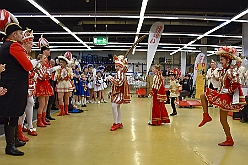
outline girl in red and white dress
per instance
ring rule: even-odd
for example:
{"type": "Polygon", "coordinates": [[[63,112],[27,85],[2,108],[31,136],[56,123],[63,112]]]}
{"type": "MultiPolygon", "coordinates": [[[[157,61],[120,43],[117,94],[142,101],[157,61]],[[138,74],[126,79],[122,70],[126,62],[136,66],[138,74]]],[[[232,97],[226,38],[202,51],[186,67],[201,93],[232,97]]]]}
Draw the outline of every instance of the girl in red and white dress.
{"type": "Polygon", "coordinates": [[[58,97],[60,108],[60,112],[57,116],[71,115],[68,112],[69,101],[69,97],[73,94],[72,93],[74,87],[72,84],[73,73],[71,68],[67,66],[70,62],[66,57],[62,56],[58,56],[58,58],[61,68],[56,71],[55,76],[55,77],[57,81],[56,91],[58,92],[58,97]]]}
{"type": "Polygon", "coordinates": [[[232,138],[229,125],[227,121],[228,112],[231,111],[238,111],[242,109],[246,103],[245,102],[244,96],[242,92],[241,86],[241,82],[236,68],[232,65],[232,61],[236,59],[238,54],[237,50],[233,47],[224,47],[219,48],[216,54],[220,56],[220,64],[221,64],[223,68],[220,72],[220,88],[218,91],[208,88],[206,88],[206,92],[200,95],[203,109],[203,117],[202,121],[199,125],[200,128],[202,126],[213,119],[208,115],[208,102],[213,105],[219,106],[220,110],[220,123],[221,123],[225,133],[226,137],[226,141],[222,142],[217,145],[222,146],[233,146],[234,142],[232,138]]]}
{"type": "Polygon", "coordinates": [[[112,88],[111,93],[108,94],[111,95],[112,108],[112,112],[114,120],[114,122],[111,128],[109,129],[112,131],[114,131],[119,128],[123,128],[123,125],[121,121],[121,114],[120,105],[130,103],[129,87],[126,76],[127,68],[127,59],[125,59],[123,55],[119,55],[118,58],[115,54],[114,56],[115,64],[116,74],[114,77],[108,76],[108,78],[112,85],[112,88]]]}
{"type": "Polygon", "coordinates": [[[47,122],[46,119],[46,111],[48,103],[49,96],[54,95],[54,92],[51,85],[50,84],[49,79],[51,78],[51,74],[49,69],[47,65],[47,56],[44,54],[39,54],[37,60],[40,60],[36,68],[37,76],[38,74],[37,80],[35,94],[38,98],[39,105],[37,113],[38,117],[37,118],[37,126],[40,127],[46,127],[46,125],[50,125],[50,122],[47,122]]]}
{"type": "Polygon", "coordinates": [[[167,99],[166,93],[164,85],[164,81],[162,77],[162,74],[160,70],[160,66],[158,65],[153,65],[152,68],[152,72],[154,75],[153,79],[152,90],[150,94],[153,98],[152,99],[152,114],[151,112],[152,123],[148,123],[155,126],[161,125],[163,123],[170,123],[170,121],[167,110],[166,109],[164,103],[167,99]]]}
{"type": "MultiPolygon", "coordinates": [[[[19,116],[18,125],[18,139],[22,141],[26,141],[30,140],[26,137],[24,135],[22,131],[23,130],[27,132],[28,132],[28,134],[33,136],[37,136],[37,134],[36,130],[33,126],[32,121],[33,123],[33,114],[34,98],[33,98],[35,86],[36,76],[34,75],[36,75],[35,71],[29,71],[28,81],[29,85],[28,90],[27,103],[24,114],[20,117],[19,116]],[[23,126],[25,117],[26,117],[27,122],[28,126],[28,129],[25,129],[27,128],[23,126]]],[[[29,51],[30,53],[33,45],[33,40],[34,36],[33,35],[33,31],[30,29],[28,29],[22,32],[24,37],[22,41],[22,45],[25,51],[26,51],[27,57],[30,59],[28,60],[32,60],[32,57],[28,55],[29,51]]]]}

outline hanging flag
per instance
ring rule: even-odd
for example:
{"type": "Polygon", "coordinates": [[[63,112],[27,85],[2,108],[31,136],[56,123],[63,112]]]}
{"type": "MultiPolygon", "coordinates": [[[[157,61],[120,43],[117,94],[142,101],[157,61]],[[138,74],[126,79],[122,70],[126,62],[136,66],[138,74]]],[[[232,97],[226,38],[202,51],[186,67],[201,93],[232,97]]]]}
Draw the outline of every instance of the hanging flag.
{"type": "Polygon", "coordinates": [[[146,74],[147,76],[152,63],[154,57],[157,49],[157,47],[159,43],[161,36],[162,33],[164,28],[164,24],[160,22],[155,22],[151,27],[149,33],[148,43],[147,60],[147,70],[146,74]]]}
{"type": "Polygon", "coordinates": [[[205,59],[205,54],[203,53],[199,53],[196,58],[195,60],[194,69],[193,81],[193,85],[195,85],[197,74],[197,72],[198,68],[197,68],[199,63],[203,63],[204,57],[205,59]]]}

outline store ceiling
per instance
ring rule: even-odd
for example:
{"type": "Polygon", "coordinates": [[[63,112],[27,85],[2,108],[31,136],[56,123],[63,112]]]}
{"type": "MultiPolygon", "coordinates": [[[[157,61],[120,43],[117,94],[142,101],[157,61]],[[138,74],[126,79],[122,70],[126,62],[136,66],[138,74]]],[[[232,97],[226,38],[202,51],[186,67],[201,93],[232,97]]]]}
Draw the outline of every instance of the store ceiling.
{"type": "MultiPolygon", "coordinates": [[[[139,17],[142,4],[142,0],[76,0],[72,1],[64,0],[37,0],[35,1],[59,21],[61,23],[57,24],[26,0],[16,0],[11,3],[7,0],[0,2],[0,8],[5,9],[11,12],[16,16],[23,27],[28,27],[34,30],[35,41],[38,41],[41,34],[50,42],[50,46],[57,50],[67,51],[80,50],[85,51],[89,49],[96,50],[104,50],[108,51],[115,50],[125,50],[129,49],[134,41],[139,21],[139,17]],[[94,36],[108,36],[109,46],[95,46],[92,42],[94,36]],[[66,27],[75,34],[78,38],[86,44],[80,42],[62,28],[62,26],[66,27]]],[[[139,35],[148,34],[150,28],[153,23],[158,21],[164,23],[164,30],[159,44],[158,51],[167,51],[171,53],[181,48],[201,35],[221,24],[225,21],[230,19],[248,8],[248,1],[242,0],[234,0],[219,1],[213,0],[203,1],[181,0],[149,0],[145,12],[144,19],[139,35]]],[[[205,36],[207,48],[210,53],[219,46],[227,45],[242,46],[242,20],[248,23],[248,17],[244,18],[240,17],[238,21],[232,22],[207,36],[205,36]]],[[[199,51],[201,44],[201,40],[197,40],[193,44],[181,50],[189,52],[199,51]]],[[[136,51],[146,51],[148,38],[147,36],[137,48],[136,51]]]]}

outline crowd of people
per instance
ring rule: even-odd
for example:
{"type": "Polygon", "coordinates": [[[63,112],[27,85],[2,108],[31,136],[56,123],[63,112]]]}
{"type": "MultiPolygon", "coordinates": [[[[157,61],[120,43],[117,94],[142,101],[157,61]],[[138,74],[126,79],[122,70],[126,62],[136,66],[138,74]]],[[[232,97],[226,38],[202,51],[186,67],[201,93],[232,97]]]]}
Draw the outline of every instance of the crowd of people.
{"type": "Polygon", "coordinates": [[[108,82],[113,83],[112,91],[110,94],[114,119],[114,123],[110,130],[112,131],[123,127],[121,121],[120,104],[130,102],[129,90],[125,73],[127,70],[127,60],[121,56],[115,58],[116,69],[117,73],[114,77],[105,75],[105,66],[99,66],[96,70],[92,64],[82,66],[74,61],[71,52],[66,52],[63,56],[59,56],[55,59],[48,60],[50,57],[50,50],[49,43],[42,35],[37,44],[41,50],[37,57],[33,59],[29,54],[31,52],[34,37],[32,29],[23,30],[18,21],[10,12],[4,10],[6,18],[2,21],[8,20],[2,23],[0,29],[4,31],[3,44],[0,49],[0,105],[1,109],[0,114],[0,123],[4,125],[4,129],[6,141],[6,146],[5,150],[6,154],[18,156],[25,154],[16,147],[24,146],[29,139],[25,136],[23,132],[27,132],[30,136],[37,136],[38,134],[33,124],[33,112],[35,100],[37,101],[37,127],[46,127],[51,124],[51,120],[56,120],[51,117],[51,109],[54,108],[54,102],[57,100],[61,112],[56,116],[62,116],[69,115],[69,103],[76,107],[80,106],[85,108],[87,103],[107,103],[104,95],[104,91],[107,87],[108,82]],[[25,118],[27,122],[27,127],[23,126],[25,118]],[[11,102],[15,99],[15,105],[11,102]]]}
{"type": "MultiPolygon", "coordinates": [[[[104,66],[99,66],[96,68],[91,64],[81,66],[74,60],[71,52],[67,52],[62,56],[58,56],[56,60],[52,59],[49,62],[50,54],[49,42],[42,36],[39,40],[38,45],[41,51],[37,58],[33,59],[29,54],[31,50],[34,38],[32,29],[23,30],[16,19],[10,19],[11,21],[4,24],[4,28],[5,35],[3,39],[3,44],[0,49],[0,105],[1,109],[0,114],[1,124],[4,124],[4,128],[6,141],[6,146],[5,150],[6,154],[20,156],[25,154],[16,147],[24,146],[29,139],[22,133],[27,131],[29,135],[35,136],[39,135],[33,125],[33,110],[35,97],[38,101],[37,120],[37,127],[46,127],[51,124],[51,120],[55,120],[50,113],[56,99],[61,112],[56,116],[62,116],[69,115],[69,105],[85,107],[89,103],[106,103],[104,91],[107,87],[108,82],[112,84],[112,88],[109,94],[111,98],[113,118],[114,122],[110,129],[112,131],[123,128],[120,108],[121,104],[127,104],[131,102],[129,87],[126,75],[128,62],[125,56],[113,56],[116,72],[115,76],[107,76],[104,70],[104,66]],[[25,117],[27,122],[27,128],[23,126],[25,117]],[[15,105],[11,102],[15,99],[15,105]]],[[[201,96],[201,100],[203,109],[203,118],[198,127],[201,127],[212,120],[208,112],[209,104],[220,107],[220,121],[223,127],[226,137],[226,141],[219,143],[220,146],[233,146],[234,142],[232,138],[229,125],[227,121],[227,116],[229,111],[241,111],[246,104],[245,97],[248,93],[244,88],[248,73],[241,65],[242,60],[240,55],[235,48],[229,47],[222,47],[216,53],[220,58],[220,63],[223,68],[216,68],[216,63],[212,60],[211,67],[207,72],[206,77],[208,81],[208,86],[205,91],[201,96]]],[[[182,100],[187,96],[192,94],[192,78],[187,74],[181,79],[179,70],[170,70],[167,75],[170,76],[170,89],[166,93],[163,77],[159,65],[152,65],[152,73],[154,74],[151,93],[149,95],[152,99],[152,104],[149,125],[158,126],[166,123],[170,123],[170,119],[164,103],[170,99],[171,106],[174,111],[169,115],[174,117],[177,113],[175,103],[176,99],[182,100]]],[[[242,120],[247,120],[247,118],[242,118],[242,120]]]]}

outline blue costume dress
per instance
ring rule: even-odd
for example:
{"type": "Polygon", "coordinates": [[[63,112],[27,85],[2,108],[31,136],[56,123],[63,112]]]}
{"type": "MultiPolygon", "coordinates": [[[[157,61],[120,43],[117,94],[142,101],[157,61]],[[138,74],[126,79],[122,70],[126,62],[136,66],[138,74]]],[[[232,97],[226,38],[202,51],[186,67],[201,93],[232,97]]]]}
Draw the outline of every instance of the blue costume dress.
{"type": "Polygon", "coordinates": [[[89,97],[90,95],[88,85],[88,81],[86,80],[87,81],[82,81],[81,92],[82,96],[83,96],[86,97],[84,96],[89,97]]]}
{"type": "MultiPolygon", "coordinates": [[[[73,79],[75,87],[74,91],[74,95],[81,96],[82,94],[82,88],[81,90],[82,86],[82,82],[81,78],[78,78],[74,76],[73,79]]],[[[80,75],[79,72],[78,73],[75,69],[73,72],[76,76],[80,75]]]]}

